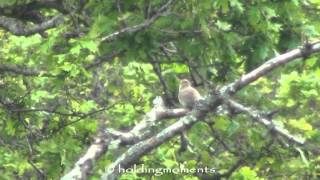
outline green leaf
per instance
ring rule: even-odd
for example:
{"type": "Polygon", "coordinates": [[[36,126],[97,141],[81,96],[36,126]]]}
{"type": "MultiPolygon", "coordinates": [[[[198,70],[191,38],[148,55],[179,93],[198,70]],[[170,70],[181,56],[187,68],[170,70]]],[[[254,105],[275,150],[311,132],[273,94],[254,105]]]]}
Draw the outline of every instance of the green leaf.
{"type": "Polygon", "coordinates": [[[227,120],[228,119],[222,117],[218,117],[215,121],[214,127],[221,130],[226,131],[229,127],[231,123],[231,122],[227,120]]]}
{"type": "Polygon", "coordinates": [[[33,92],[31,95],[31,100],[36,101],[34,102],[39,102],[44,98],[50,99],[54,98],[54,95],[51,94],[47,91],[41,90],[40,90],[33,92]]]}
{"type": "Polygon", "coordinates": [[[308,122],[307,123],[305,119],[296,120],[294,119],[290,119],[288,123],[293,127],[304,131],[312,131],[313,129],[313,128],[308,122]]]}
{"type": "Polygon", "coordinates": [[[218,28],[225,31],[229,31],[231,28],[231,24],[230,24],[226,22],[220,21],[218,20],[216,24],[218,28]]]}
{"type": "Polygon", "coordinates": [[[81,44],[82,48],[86,48],[90,50],[90,52],[95,53],[99,52],[98,51],[98,49],[99,43],[94,41],[82,41],[81,44]]]}
{"type": "Polygon", "coordinates": [[[240,127],[240,124],[239,123],[235,121],[230,121],[232,122],[228,125],[227,130],[226,130],[228,135],[230,136],[237,132],[237,131],[240,127]]]}
{"type": "Polygon", "coordinates": [[[249,167],[248,166],[244,166],[235,173],[232,175],[232,179],[247,180],[263,180],[263,178],[261,178],[257,177],[257,173],[249,167]]]}
{"type": "Polygon", "coordinates": [[[260,13],[258,9],[256,7],[252,7],[249,9],[249,13],[248,18],[249,22],[252,26],[256,26],[259,22],[261,17],[260,18],[260,13]]]}
{"type": "Polygon", "coordinates": [[[165,159],[162,163],[165,167],[169,168],[173,168],[177,166],[177,162],[173,160],[167,159],[165,159]]]}
{"type": "Polygon", "coordinates": [[[92,100],[90,100],[85,102],[81,104],[80,105],[79,110],[84,113],[87,113],[96,108],[97,108],[97,104],[92,100]]]}

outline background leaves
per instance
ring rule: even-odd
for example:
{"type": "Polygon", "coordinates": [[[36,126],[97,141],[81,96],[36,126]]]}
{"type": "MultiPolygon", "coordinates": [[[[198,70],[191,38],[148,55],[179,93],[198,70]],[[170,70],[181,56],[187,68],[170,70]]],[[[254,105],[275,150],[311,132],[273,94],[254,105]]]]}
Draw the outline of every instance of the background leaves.
{"type": "MultiPolygon", "coordinates": [[[[315,0],[305,1],[208,0],[176,1],[152,23],[140,29],[135,29],[137,25],[144,24],[157,15],[158,11],[167,1],[163,0],[116,1],[53,1],[55,7],[44,1],[36,7],[30,5],[39,1],[18,1],[0,0],[0,38],[0,155],[0,179],[28,179],[43,178],[56,179],[62,176],[71,169],[75,161],[93,141],[96,131],[102,124],[120,130],[127,131],[140,121],[152,107],[152,100],[157,96],[163,96],[169,108],[179,107],[177,96],[179,79],[188,77],[202,94],[207,94],[213,88],[234,80],[271,58],[303,44],[306,40],[311,41],[318,39],[320,29],[319,16],[320,2],[315,0]],[[65,22],[31,35],[17,36],[2,23],[5,16],[19,21],[17,28],[30,27],[44,22],[61,13],[65,22]],[[101,41],[102,38],[127,28],[130,29],[107,41],[101,41]]],[[[142,159],[140,163],[152,168],[163,167],[171,168],[183,165],[192,168],[204,166],[215,168],[222,177],[233,179],[319,179],[319,152],[317,148],[320,144],[319,121],[319,96],[320,83],[319,56],[315,55],[280,68],[239,92],[235,98],[267,113],[276,110],[276,114],[272,117],[277,124],[284,127],[294,134],[309,141],[311,145],[298,149],[241,114],[231,113],[220,116],[209,115],[202,123],[196,125],[187,133],[193,148],[182,153],[179,152],[180,140],[176,138],[164,144],[142,159]]],[[[99,177],[107,165],[118,157],[126,148],[122,147],[108,153],[96,165],[92,175],[93,179],[99,177]]],[[[185,174],[179,175],[173,174],[157,177],[150,174],[128,173],[121,178],[162,179],[198,179],[196,175],[185,174]]],[[[154,129],[155,132],[176,120],[170,119],[154,129]]]]}

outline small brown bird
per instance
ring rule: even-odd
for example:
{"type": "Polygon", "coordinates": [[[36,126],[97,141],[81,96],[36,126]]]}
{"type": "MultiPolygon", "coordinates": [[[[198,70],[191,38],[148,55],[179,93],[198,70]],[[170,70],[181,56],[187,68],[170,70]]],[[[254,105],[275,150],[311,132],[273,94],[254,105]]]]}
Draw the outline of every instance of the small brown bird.
{"type": "Polygon", "coordinates": [[[178,97],[180,103],[183,107],[192,110],[194,106],[197,101],[201,99],[201,96],[197,90],[191,86],[191,83],[186,79],[182,79],[180,82],[179,88],[179,92],[178,97]]]}

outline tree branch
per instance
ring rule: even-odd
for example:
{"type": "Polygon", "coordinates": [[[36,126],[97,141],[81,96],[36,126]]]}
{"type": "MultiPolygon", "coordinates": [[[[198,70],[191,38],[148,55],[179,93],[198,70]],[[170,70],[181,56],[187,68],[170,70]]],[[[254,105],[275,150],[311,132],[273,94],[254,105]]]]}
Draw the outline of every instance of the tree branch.
{"type": "Polygon", "coordinates": [[[125,133],[109,129],[99,132],[100,136],[103,137],[108,138],[108,140],[103,141],[98,137],[96,138],[100,141],[91,145],[86,152],[84,156],[80,157],[79,160],[75,163],[74,168],[67,173],[62,179],[86,179],[93,166],[92,162],[93,163],[104,154],[100,152],[106,152],[108,145],[113,143],[120,144],[133,144],[149,137],[150,137],[153,132],[151,131],[151,127],[155,125],[157,121],[167,118],[181,117],[185,115],[190,110],[182,109],[165,109],[163,103],[162,99],[159,97],[154,100],[154,107],[146,116],[144,120],[137,125],[129,132],[125,133]],[[88,168],[82,168],[83,166],[88,168]]]}
{"type": "Polygon", "coordinates": [[[50,9],[55,9],[60,12],[66,14],[69,12],[65,9],[61,0],[43,0],[39,1],[33,1],[29,3],[25,4],[17,5],[12,6],[14,7],[9,6],[9,7],[0,8],[0,14],[5,15],[10,14],[5,12],[9,10],[7,9],[11,10],[12,13],[10,15],[14,16],[17,12],[21,14],[21,11],[23,11],[22,13],[36,10],[45,9],[45,8],[50,9]]]}
{"type": "Polygon", "coordinates": [[[26,24],[22,21],[17,19],[4,16],[0,16],[0,26],[9,31],[13,34],[19,36],[24,35],[22,36],[27,36],[42,32],[46,30],[57,26],[63,23],[63,15],[59,14],[61,15],[58,15],[49,20],[43,22],[39,24],[36,24],[32,26],[30,26],[26,24]]]}
{"type": "Polygon", "coordinates": [[[264,117],[262,113],[256,110],[254,110],[248,107],[246,107],[241,104],[229,99],[230,100],[225,99],[225,101],[228,105],[237,110],[241,112],[243,112],[247,114],[251,117],[258,122],[262,124],[268,128],[272,131],[275,132],[285,138],[299,145],[303,145],[304,144],[304,140],[298,138],[290,134],[290,133],[283,129],[273,124],[272,120],[269,120],[264,117]]]}
{"type": "Polygon", "coordinates": [[[174,100],[173,95],[170,93],[169,88],[162,74],[161,64],[158,62],[156,62],[156,57],[153,56],[148,54],[148,58],[150,58],[150,62],[153,67],[153,70],[158,77],[159,80],[161,85],[162,85],[165,98],[165,103],[169,105],[169,106],[173,106],[174,104],[174,100]]]}
{"type": "Polygon", "coordinates": [[[290,62],[296,59],[296,58],[300,58],[304,57],[307,52],[309,56],[310,55],[320,51],[320,43],[318,42],[309,45],[311,46],[306,50],[302,48],[295,49],[271,59],[249,73],[243,76],[239,79],[228,85],[225,90],[229,93],[232,94],[236,93],[236,92],[252,82],[265,75],[274,69],[282,65],[290,62]]]}
{"type": "MultiPolygon", "coordinates": [[[[18,74],[26,76],[39,76],[52,77],[56,77],[44,70],[38,70],[26,67],[14,65],[6,64],[1,64],[0,62],[0,74],[3,73],[7,72],[11,73],[18,74]]],[[[117,52],[113,52],[110,54],[97,57],[95,59],[92,63],[85,65],[84,66],[86,70],[88,70],[101,65],[102,64],[107,62],[110,61],[117,56],[121,55],[126,52],[124,51],[126,50],[121,50],[117,52]]]]}
{"type": "Polygon", "coordinates": [[[0,64],[0,74],[5,72],[9,72],[17,74],[21,74],[27,76],[37,76],[41,73],[40,72],[33,69],[29,69],[24,67],[19,67],[15,65],[12,65],[0,64]]]}
{"type": "Polygon", "coordinates": [[[103,129],[99,129],[101,130],[98,130],[98,134],[95,138],[94,143],[90,145],[85,154],[81,157],[79,159],[75,164],[73,169],[70,170],[66,175],[61,178],[63,180],[77,179],[78,180],[83,179],[87,179],[90,172],[94,166],[95,161],[101,157],[107,150],[109,142],[110,142],[110,138],[107,137],[103,129]]]}
{"type": "Polygon", "coordinates": [[[118,141],[118,145],[121,144],[125,145],[134,144],[150,137],[156,133],[152,130],[152,127],[156,126],[158,121],[162,120],[163,119],[173,118],[177,118],[185,116],[189,111],[188,109],[179,108],[175,109],[167,109],[164,105],[163,99],[160,97],[156,97],[153,102],[154,106],[152,110],[146,114],[146,115],[142,121],[131,129],[129,132],[123,132],[109,128],[105,131],[108,135],[112,137],[114,141],[118,141]]]}
{"type": "Polygon", "coordinates": [[[180,120],[166,128],[157,134],[132,146],[113,163],[109,167],[107,171],[103,174],[102,179],[109,180],[113,180],[117,179],[120,175],[120,168],[128,168],[142,156],[149,152],[160,145],[173,137],[177,134],[179,134],[188,129],[195,123],[201,119],[203,119],[206,114],[211,110],[216,108],[221,103],[219,99],[215,99],[210,96],[205,99],[210,103],[203,102],[197,105],[195,109],[188,115],[184,117],[180,118],[180,120]],[[210,104],[210,107],[207,105],[210,104]]]}
{"type": "Polygon", "coordinates": [[[106,42],[104,41],[110,42],[116,38],[117,37],[125,33],[133,33],[141,30],[151,25],[161,16],[165,13],[166,13],[169,8],[174,4],[175,0],[169,0],[168,2],[161,7],[159,9],[151,18],[146,20],[140,24],[129,27],[124,28],[120,30],[110,34],[106,36],[101,38],[101,42],[106,42]]]}

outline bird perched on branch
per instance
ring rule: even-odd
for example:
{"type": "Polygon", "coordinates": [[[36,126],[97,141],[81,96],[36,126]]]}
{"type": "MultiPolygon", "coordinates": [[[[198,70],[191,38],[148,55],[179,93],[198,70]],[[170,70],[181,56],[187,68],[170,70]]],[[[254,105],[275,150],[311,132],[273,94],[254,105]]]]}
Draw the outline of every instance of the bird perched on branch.
{"type": "MultiPolygon", "coordinates": [[[[197,101],[198,101],[202,98],[200,94],[196,89],[192,87],[190,81],[189,81],[186,79],[182,79],[180,82],[179,89],[178,98],[181,105],[185,108],[189,110],[192,110],[194,107],[197,101]]],[[[192,146],[187,138],[187,134],[185,130],[181,132],[181,146],[179,152],[183,152],[184,151],[189,147],[192,146]]]]}
{"type": "Polygon", "coordinates": [[[197,101],[198,101],[202,98],[200,94],[196,89],[192,87],[190,81],[186,79],[182,79],[180,82],[179,88],[179,92],[178,97],[180,104],[185,108],[189,109],[189,110],[193,109],[197,101]]]}

